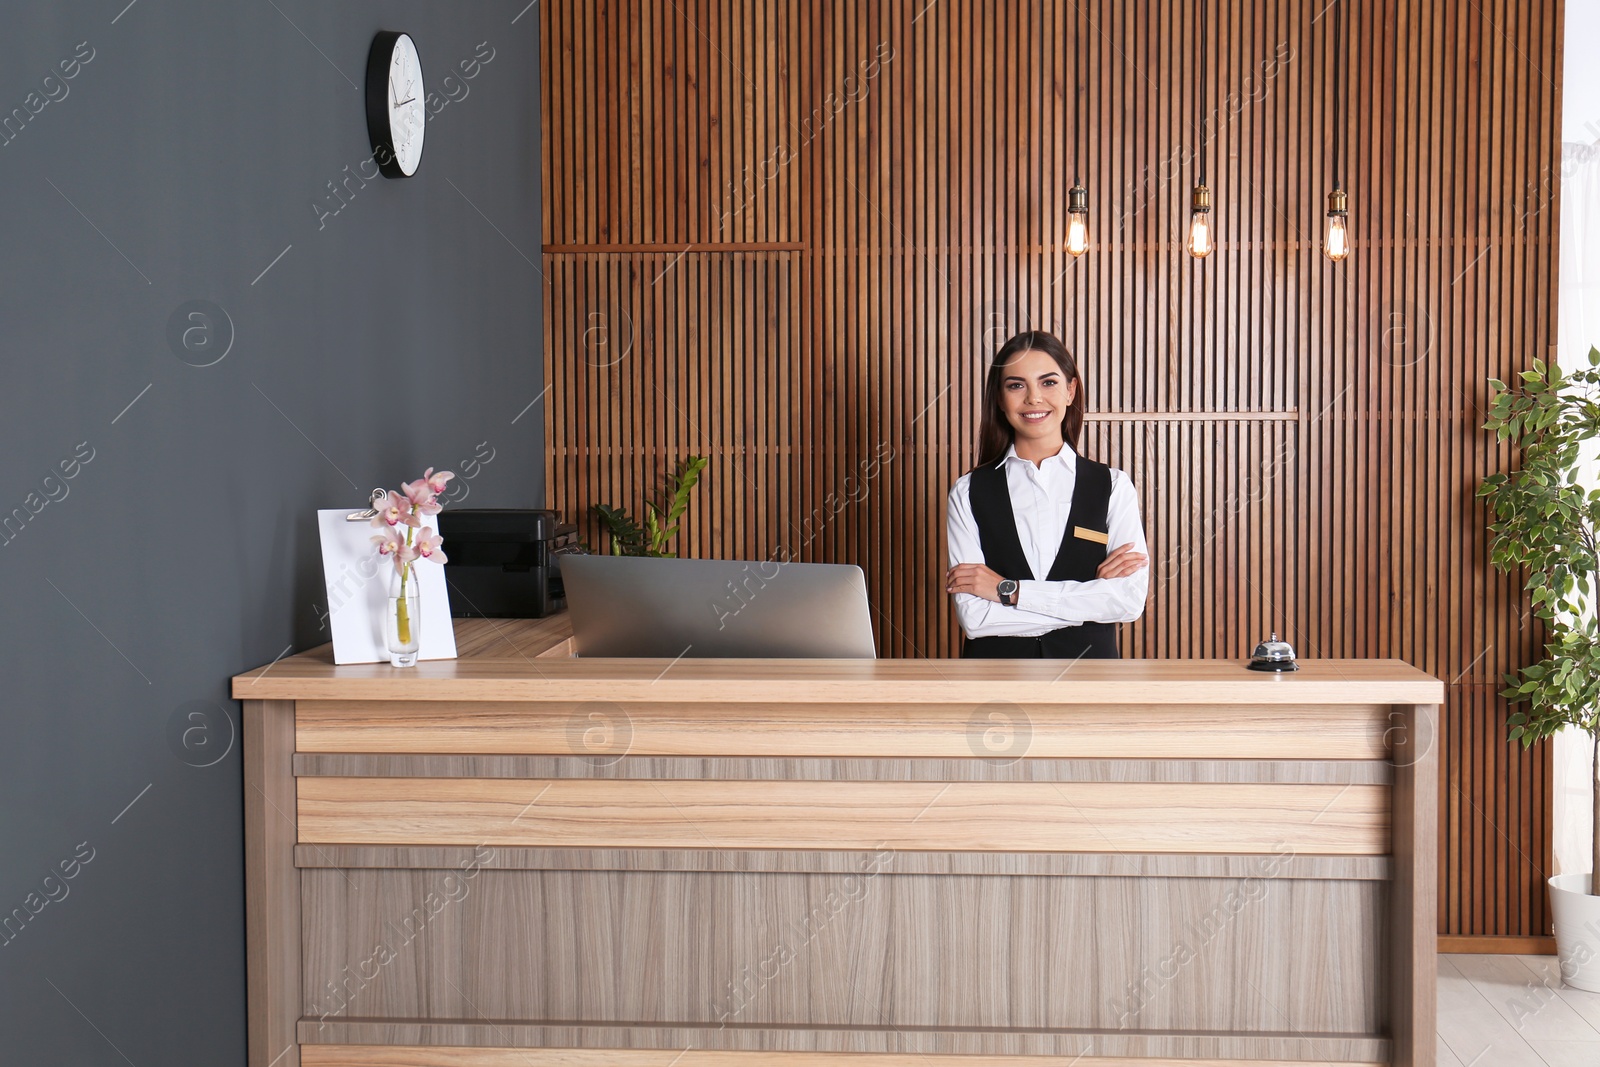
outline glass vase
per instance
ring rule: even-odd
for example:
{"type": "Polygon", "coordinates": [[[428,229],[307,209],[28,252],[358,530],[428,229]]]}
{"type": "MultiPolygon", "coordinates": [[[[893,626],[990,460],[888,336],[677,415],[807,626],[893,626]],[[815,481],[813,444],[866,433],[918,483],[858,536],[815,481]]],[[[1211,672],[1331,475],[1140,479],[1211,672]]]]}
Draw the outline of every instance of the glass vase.
{"type": "Polygon", "coordinates": [[[420,641],[420,613],[419,580],[408,563],[404,571],[395,571],[391,576],[385,616],[385,634],[391,665],[397,667],[415,667],[420,641]]]}

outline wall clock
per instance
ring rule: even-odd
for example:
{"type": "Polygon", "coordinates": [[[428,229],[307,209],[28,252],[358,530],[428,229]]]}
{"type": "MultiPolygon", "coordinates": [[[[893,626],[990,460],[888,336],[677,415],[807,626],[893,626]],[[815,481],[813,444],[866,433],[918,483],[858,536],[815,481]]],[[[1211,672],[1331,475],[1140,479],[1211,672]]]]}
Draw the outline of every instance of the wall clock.
{"type": "Polygon", "coordinates": [[[408,34],[391,31],[381,31],[374,37],[367,66],[366,99],[367,122],[375,159],[382,174],[390,178],[410,177],[417,170],[423,147],[426,120],[423,79],[416,47],[408,34]]]}

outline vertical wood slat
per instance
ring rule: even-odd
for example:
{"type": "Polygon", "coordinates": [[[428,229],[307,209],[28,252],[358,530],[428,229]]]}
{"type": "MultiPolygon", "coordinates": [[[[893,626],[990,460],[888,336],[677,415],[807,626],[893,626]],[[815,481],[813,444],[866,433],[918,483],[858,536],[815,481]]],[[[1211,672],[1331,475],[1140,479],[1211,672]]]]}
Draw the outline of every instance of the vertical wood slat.
{"type": "Polygon", "coordinates": [[[1554,173],[1559,145],[1560,0],[1462,5],[1346,0],[1347,160],[1355,254],[1335,267],[1318,254],[1330,159],[1331,19],[1324,5],[1213,0],[1208,161],[1220,247],[1202,264],[1182,253],[1196,140],[1193,5],[1187,0],[939,0],[560,1],[539,7],[544,37],[542,144],[550,504],[587,523],[591,503],[637,504],[676,459],[697,451],[713,459],[677,547],[685,555],[857,562],[866,568],[883,655],[953,655],[958,635],[942,587],[944,494],[972,461],[982,370],[1000,340],[1023,326],[1058,330],[1081,357],[1092,412],[1130,413],[1134,421],[1090,421],[1083,449],[1134,477],[1153,554],[1152,599],[1142,620],[1124,628],[1124,655],[1237,657],[1275,628],[1307,656],[1399,656],[1452,682],[1442,715],[1440,930],[1464,935],[1547,931],[1549,756],[1506,745],[1497,678],[1538,653],[1519,583],[1492,572],[1476,484],[1515,459],[1480,431],[1488,377],[1506,378],[1554,343],[1555,201],[1522,202],[1554,173]],[[1080,175],[1090,190],[1092,252],[1075,262],[1059,248],[1067,187],[1080,175]],[[1078,29],[1084,33],[1080,96],[1071,81],[1078,29]],[[861,76],[881,45],[894,55],[861,76]]]}

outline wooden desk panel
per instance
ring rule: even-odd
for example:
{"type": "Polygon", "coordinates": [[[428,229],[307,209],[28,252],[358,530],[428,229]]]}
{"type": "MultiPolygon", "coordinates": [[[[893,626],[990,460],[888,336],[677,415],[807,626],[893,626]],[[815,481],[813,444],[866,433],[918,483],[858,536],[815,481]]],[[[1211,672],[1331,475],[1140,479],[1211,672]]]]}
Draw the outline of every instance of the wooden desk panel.
{"type": "Polygon", "coordinates": [[[735,876],[704,872],[665,873],[378,870],[305,871],[305,921],[323,934],[307,944],[305,1017],[321,1025],[346,1019],[527,1020],[607,1023],[619,1029],[636,1021],[749,1030],[846,1029],[1093,1032],[1143,1035],[1215,1032],[1221,1019],[1241,1051],[1268,1034],[1357,1035],[1381,1031],[1388,989],[1380,977],[1386,946],[1377,923],[1387,884],[1278,878],[1281,857],[1258,857],[1253,875],[1242,879],[933,876],[899,873],[894,852],[883,852],[851,874],[735,876]]]}
{"type": "Polygon", "coordinates": [[[297,719],[297,752],[747,756],[826,756],[1110,758],[1136,752],[1147,758],[1186,759],[1383,760],[1394,724],[1388,704],[1210,705],[1108,705],[1030,702],[818,704],[767,700],[759,703],[567,701],[493,702],[447,705],[418,701],[300,701],[297,719]]]}
{"type": "Polygon", "coordinates": [[[246,708],[251,1067],[453,1067],[494,1064],[896,1067],[909,1062],[995,1067],[1090,1055],[1103,1064],[1383,1063],[1433,1065],[1434,720],[1443,685],[1399,663],[1319,662],[1290,677],[1252,676],[1233,663],[1084,663],[1067,672],[1039,662],[598,662],[561,659],[562,626],[460,623],[461,661],[409,670],[334,667],[320,649],[234,680],[246,708]],[[768,976],[763,961],[794,930],[806,931],[803,949],[768,976]],[[737,1017],[719,1017],[718,996],[741,996],[737,1017]]]}
{"type": "Polygon", "coordinates": [[[452,779],[299,778],[299,839],[305,843],[541,846],[579,848],[859,849],[873,848],[1031,852],[1268,853],[1285,848],[1308,853],[1371,855],[1388,851],[1389,790],[1381,786],[1148,783],[986,783],[452,779]]]}

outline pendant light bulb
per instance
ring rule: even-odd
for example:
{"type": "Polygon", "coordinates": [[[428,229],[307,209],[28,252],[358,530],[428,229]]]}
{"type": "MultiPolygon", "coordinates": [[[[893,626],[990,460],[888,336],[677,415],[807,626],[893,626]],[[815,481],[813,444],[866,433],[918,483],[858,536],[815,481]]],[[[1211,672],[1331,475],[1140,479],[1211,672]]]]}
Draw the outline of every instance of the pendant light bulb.
{"type": "Polygon", "coordinates": [[[1323,251],[1327,259],[1333,262],[1343,261],[1348,255],[1350,246],[1347,231],[1347,222],[1348,214],[1346,193],[1341,189],[1335,189],[1329,196],[1324,232],[1323,251]]]}
{"type": "Polygon", "coordinates": [[[1069,191],[1068,216],[1068,228],[1064,247],[1068,253],[1075,257],[1083,255],[1088,250],[1088,210],[1086,189],[1078,182],[1069,191]]]}
{"type": "Polygon", "coordinates": [[[1208,186],[1198,184],[1193,191],[1191,220],[1187,245],[1188,253],[1195,258],[1205,258],[1211,253],[1213,246],[1213,238],[1210,215],[1210,199],[1208,186]]]}

